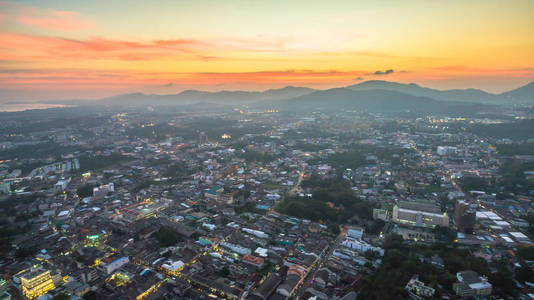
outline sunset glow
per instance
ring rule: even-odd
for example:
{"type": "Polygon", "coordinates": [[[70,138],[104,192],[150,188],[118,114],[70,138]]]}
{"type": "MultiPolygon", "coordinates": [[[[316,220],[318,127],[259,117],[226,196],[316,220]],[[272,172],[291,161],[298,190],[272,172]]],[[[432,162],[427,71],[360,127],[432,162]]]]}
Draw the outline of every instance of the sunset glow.
{"type": "Polygon", "coordinates": [[[328,88],[353,84],[363,80],[379,79],[418,84],[441,89],[474,87],[493,92],[499,92],[526,84],[534,79],[534,1],[343,1],[328,5],[323,1],[212,1],[28,1],[0,2],[0,100],[29,100],[103,97],[127,92],[174,93],[187,89],[216,90],[261,90],[289,85],[328,88]]]}

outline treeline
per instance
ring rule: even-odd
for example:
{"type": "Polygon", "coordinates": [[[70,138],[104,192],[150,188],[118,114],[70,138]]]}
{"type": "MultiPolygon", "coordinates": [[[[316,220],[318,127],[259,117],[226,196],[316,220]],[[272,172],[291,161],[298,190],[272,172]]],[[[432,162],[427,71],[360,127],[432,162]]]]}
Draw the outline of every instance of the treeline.
{"type": "Polygon", "coordinates": [[[517,140],[525,140],[529,139],[534,138],[534,119],[530,119],[509,123],[495,124],[481,125],[479,124],[470,126],[467,130],[479,136],[487,137],[500,138],[505,138],[517,140]]]}
{"type": "Polygon", "coordinates": [[[60,158],[61,154],[66,154],[81,150],[81,148],[76,146],[62,146],[53,142],[45,142],[34,145],[23,145],[18,147],[0,150],[0,160],[9,159],[13,160],[14,159],[42,158],[46,158],[51,157],[60,158]]]}
{"type": "Polygon", "coordinates": [[[79,157],[80,169],[83,172],[91,170],[97,170],[109,168],[117,164],[131,160],[131,158],[118,154],[113,154],[109,155],[86,155],[79,157]]]}
{"type": "Polygon", "coordinates": [[[499,185],[503,187],[503,193],[512,193],[516,194],[527,193],[532,190],[534,190],[534,179],[528,179],[524,172],[527,171],[534,171],[534,162],[524,163],[517,161],[506,161],[501,167],[499,171],[500,175],[502,176],[499,181],[499,185]]]}
{"type": "Polygon", "coordinates": [[[472,270],[489,277],[489,282],[493,284],[495,294],[506,297],[513,297],[516,293],[516,286],[513,280],[514,274],[506,268],[506,262],[495,262],[490,265],[483,259],[472,256],[468,250],[453,248],[440,244],[435,244],[431,246],[417,245],[410,245],[403,243],[401,236],[394,234],[387,236],[383,246],[387,249],[382,263],[375,273],[363,276],[364,286],[359,295],[362,299],[406,299],[410,298],[404,287],[414,274],[418,274],[421,281],[428,285],[437,289],[435,298],[441,298],[439,286],[453,294],[452,286],[456,279],[456,272],[467,270],[472,270]],[[420,257],[430,257],[437,254],[444,262],[444,269],[440,270],[428,263],[421,263],[420,257]],[[489,267],[493,267],[496,272],[491,272],[489,267]]]}
{"type": "Polygon", "coordinates": [[[254,151],[248,150],[243,153],[239,155],[246,160],[245,161],[249,163],[252,162],[257,162],[268,163],[273,161],[277,158],[275,156],[270,154],[254,151]]]}
{"type": "Polygon", "coordinates": [[[363,221],[368,221],[372,219],[373,204],[363,201],[356,197],[348,183],[340,178],[328,179],[324,180],[314,175],[302,182],[301,186],[306,189],[311,189],[311,197],[290,196],[281,201],[276,208],[280,212],[293,216],[321,222],[329,224],[334,228],[341,224],[346,223],[349,219],[356,218],[363,221]]]}
{"type": "Polygon", "coordinates": [[[188,168],[187,167],[184,163],[180,162],[176,162],[176,163],[171,164],[164,173],[163,173],[165,177],[169,177],[174,178],[181,179],[190,175],[194,172],[188,168]]]}
{"type": "Polygon", "coordinates": [[[161,227],[158,231],[154,233],[154,237],[159,241],[160,247],[167,247],[175,245],[180,242],[183,241],[183,237],[177,232],[171,229],[165,227],[161,227]]]}
{"type": "Polygon", "coordinates": [[[503,144],[497,145],[497,150],[499,154],[507,156],[520,155],[534,155],[534,143],[515,143],[513,144],[503,144]]]}
{"type": "Polygon", "coordinates": [[[333,154],[321,161],[321,160],[310,161],[310,164],[323,162],[334,167],[338,170],[344,170],[348,168],[355,169],[362,167],[369,164],[373,164],[374,160],[366,160],[367,156],[372,155],[376,156],[377,159],[382,160],[390,160],[394,165],[399,163],[399,159],[392,156],[395,154],[402,155],[410,152],[414,150],[399,148],[393,148],[379,147],[374,145],[356,144],[352,144],[347,149],[347,151],[333,154]]]}

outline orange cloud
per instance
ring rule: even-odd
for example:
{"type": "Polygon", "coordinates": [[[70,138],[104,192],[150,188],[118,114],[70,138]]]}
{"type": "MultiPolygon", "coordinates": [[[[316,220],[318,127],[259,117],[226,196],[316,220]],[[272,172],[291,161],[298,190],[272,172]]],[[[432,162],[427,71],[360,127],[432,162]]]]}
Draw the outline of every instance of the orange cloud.
{"type": "Polygon", "coordinates": [[[91,21],[78,13],[73,11],[62,11],[44,8],[40,8],[31,6],[26,6],[19,4],[0,1],[0,9],[5,12],[7,12],[5,18],[10,21],[26,25],[45,29],[62,30],[67,31],[80,30],[90,28],[93,24],[91,21]]]}
{"type": "MultiPolygon", "coordinates": [[[[0,33],[0,38],[3,42],[3,46],[0,50],[0,59],[20,60],[29,59],[35,60],[40,59],[47,60],[62,59],[107,59],[130,60],[148,60],[163,56],[167,56],[179,53],[195,53],[194,47],[202,47],[203,43],[199,41],[183,39],[165,40],[156,40],[149,42],[144,42],[117,40],[111,40],[98,37],[94,37],[87,40],[81,40],[10,33],[0,33]]],[[[202,57],[201,59],[205,60],[210,57],[202,57]]]]}

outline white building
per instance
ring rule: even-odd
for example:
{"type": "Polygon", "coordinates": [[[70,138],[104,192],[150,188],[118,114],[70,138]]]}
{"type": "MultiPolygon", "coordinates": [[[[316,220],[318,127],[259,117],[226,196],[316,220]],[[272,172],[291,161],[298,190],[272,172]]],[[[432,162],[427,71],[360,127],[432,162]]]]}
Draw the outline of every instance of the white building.
{"type": "Polygon", "coordinates": [[[457,149],[456,147],[446,146],[438,146],[437,149],[437,153],[440,155],[453,155],[457,153],[457,149]]]}
{"type": "Polygon", "coordinates": [[[251,249],[237,245],[231,243],[225,242],[221,242],[220,245],[238,254],[244,255],[247,254],[251,254],[251,249]]]}
{"type": "Polygon", "coordinates": [[[347,237],[358,240],[362,239],[364,231],[364,229],[359,227],[351,227],[353,226],[349,227],[347,233],[347,237]]]}
{"type": "Polygon", "coordinates": [[[264,233],[264,232],[247,228],[242,228],[242,231],[246,232],[260,238],[268,238],[268,234],[264,233]]]}
{"type": "Polygon", "coordinates": [[[116,270],[118,269],[129,262],[129,258],[125,256],[120,258],[119,258],[105,265],[105,270],[108,275],[112,273],[116,270]]]}
{"type": "Polygon", "coordinates": [[[360,253],[364,253],[368,251],[373,251],[379,253],[381,257],[382,256],[384,255],[384,250],[381,248],[372,246],[364,241],[355,239],[348,237],[342,242],[342,245],[352,250],[356,251],[360,253]]]}

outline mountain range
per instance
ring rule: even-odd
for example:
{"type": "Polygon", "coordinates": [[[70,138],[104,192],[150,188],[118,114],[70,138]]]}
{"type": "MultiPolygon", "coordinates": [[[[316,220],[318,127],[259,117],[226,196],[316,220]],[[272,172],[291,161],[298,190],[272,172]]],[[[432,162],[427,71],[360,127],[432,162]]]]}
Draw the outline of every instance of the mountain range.
{"type": "MultiPolygon", "coordinates": [[[[316,90],[311,88],[288,86],[280,89],[272,89],[261,92],[249,91],[230,91],[210,92],[195,90],[187,90],[177,94],[163,95],[137,93],[120,95],[102,99],[105,103],[117,104],[124,101],[130,104],[141,104],[177,102],[187,104],[202,102],[227,103],[233,104],[290,99],[314,94],[328,97],[328,93],[339,94],[339,88],[324,90],[316,90]]],[[[413,83],[407,84],[377,80],[372,80],[345,87],[345,89],[357,91],[380,90],[398,92],[409,95],[428,98],[441,101],[467,102],[493,104],[516,104],[521,103],[530,104],[534,103],[534,82],[528,84],[519,88],[499,94],[494,94],[476,89],[461,89],[441,90],[423,87],[413,83]]],[[[388,95],[394,96],[390,92],[388,95]]]]}
{"type": "Polygon", "coordinates": [[[248,104],[260,101],[272,101],[289,99],[313,93],[317,90],[309,88],[288,86],[280,89],[270,89],[262,92],[248,91],[230,91],[210,92],[194,90],[186,90],[178,94],[162,95],[137,93],[120,95],[107,98],[100,100],[106,103],[113,104],[171,104],[175,103],[184,104],[209,103],[230,104],[248,104]]]}
{"type": "MultiPolygon", "coordinates": [[[[497,105],[510,104],[534,104],[534,82],[513,90],[499,94],[494,94],[476,89],[464,89],[440,90],[423,87],[413,83],[407,84],[386,81],[372,80],[341,88],[319,90],[303,87],[288,86],[280,89],[272,89],[261,92],[249,91],[230,91],[210,92],[194,90],[187,90],[177,94],[161,95],[137,93],[119,95],[98,100],[97,103],[109,105],[196,105],[201,104],[214,105],[248,105],[260,107],[278,107],[291,110],[298,109],[340,109],[349,110],[354,109],[381,112],[409,111],[414,112],[433,112],[460,111],[464,109],[471,111],[497,105]]],[[[95,104],[94,100],[81,100],[61,103],[76,104],[95,104]]]]}

